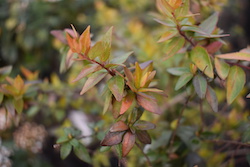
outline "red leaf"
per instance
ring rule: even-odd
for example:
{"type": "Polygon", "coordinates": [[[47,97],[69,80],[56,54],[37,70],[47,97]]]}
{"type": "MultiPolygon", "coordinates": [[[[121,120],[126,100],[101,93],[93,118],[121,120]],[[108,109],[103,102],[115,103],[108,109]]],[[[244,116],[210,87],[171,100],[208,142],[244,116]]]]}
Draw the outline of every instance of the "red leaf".
{"type": "Polygon", "coordinates": [[[101,142],[101,146],[112,146],[118,144],[122,142],[122,138],[125,132],[126,131],[121,131],[123,132],[108,132],[104,138],[101,142]]]}
{"type": "Polygon", "coordinates": [[[81,51],[86,54],[86,52],[87,54],[90,48],[91,43],[90,34],[90,26],[88,26],[82,34],[81,33],[80,39],[79,39],[82,50],[81,51]]]}
{"type": "Polygon", "coordinates": [[[122,145],[122,156],[124,157],[130,152],[133,147],[135,143],[135,139],[136,139],[134,134],[130,133],[132,132],[128,132],[124,135],[122,145]]]}
{"type": "Polygon", "coordinates": [[[212,43],[207,46],[206,49],[209,54],[214,54],[216,52],[222,47],[223,43],[219,41],[216,41],[212,43]]]}
{"type": "Polygon", "coordinates": [[[148,135],[147,131],[143,130],[137,130],[136,133],[136,135],[139,141],[144,144],[151,144],[151,138],[149,134],[148,135]]]}
{"type": "Polygon", "coordinates": [[[130,107],[133,103],[134,99],[135,101],[135,96],[133,92],[128,92],[128,94],[123,98],[121,107],[120,112],[120,114],[124,114],[130,107]]]}
{"type": "Polygon", "coordinates": [[[128,130],[129,127],[122,121],[120,121],[116,122],[110,129],[110,132],[118,132],[128,130]]]}
{"type": "Polygon", "coordinates": [[[143,96],[139,94],[137,94],[137,101],[139,104],[140,105],[145,109],[153,113],[157,114],[161,114],[162,112],[158,106],[159,105],[155,102],[157,101],[153,99],[145,96],[143,96]]]}

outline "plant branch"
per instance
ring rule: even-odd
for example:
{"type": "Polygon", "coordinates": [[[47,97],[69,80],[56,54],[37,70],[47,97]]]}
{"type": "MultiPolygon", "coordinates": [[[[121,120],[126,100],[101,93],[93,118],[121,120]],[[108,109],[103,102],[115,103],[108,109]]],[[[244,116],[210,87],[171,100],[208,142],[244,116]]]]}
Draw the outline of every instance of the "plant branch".
{"type": "Polygon", "coordinates": [[[138,148],[139,148],[146,159],[149,167],[153,167],[151,162],[148,156],[144,153],[143,148],[140,146],[141,145],[136,142],[135,143],[138,148]]]}
{"type": "Polygon", "coordinates": [[[236,63],[226,62],[231,65],[235,65],[246,69],[249,70],[250,70],[250,67],[246,66],[236,63]]]}
{"type": "Polygon", "coordinates": [[[206,139],[205,141],[213,143],[216,143],[219,144],[217,143],[228,144],[241,146],[250,147],[250,144],[240,142],[236,141],[225,140],[211,139],[206,139]]]}
{"type": "Polygon", "coordinates": [[[175,138],[177,130],[180,124],[180,121],[184,112],[184,111],[186,108],[191,96],[188,96],[188,97],[184,105],[182,110],[181,111],[181,112],[178,118],[176,127],[173,132],[171,137],[169,151],[170,153],[172,150],[172,149],[175,138]]]}

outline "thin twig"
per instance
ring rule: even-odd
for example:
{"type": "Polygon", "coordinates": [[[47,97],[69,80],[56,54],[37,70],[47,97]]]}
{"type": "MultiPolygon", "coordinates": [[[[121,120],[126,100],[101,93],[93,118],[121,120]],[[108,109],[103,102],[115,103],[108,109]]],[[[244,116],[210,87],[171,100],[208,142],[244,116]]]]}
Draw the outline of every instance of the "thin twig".
{"type": "Polygon", "coordinates": [[[148,156],[144,153],[143,148],[140,146],[141,145],[136,142],[135,143],[138,148],[139,148],[146,159],[149,167],[153,167],[151,162],[148,156]]]}
{"type": "Polygon", "coordinates": [[[212,139],[208,139],[204,141],[215,143],[223,143],[227,144],[236,145],[248,147],[250,147],[250,144],[240,142],[236,141],[224,140],[212,139]]]}
{"type": "Polygon", "coordinates": [[[250,70],[250,67],[242,65],[237,63],[227,62],[227,63],[231,65],[235,65],[246,69],[249,70],[250,70]]]}
{"type": "Polygon", "coordinates": [[[176,127],[173,132],[171,137],[169,149],[169,152],[172,152],[172,149],[176,134],[177,130],[179,126],[180,122],[181,119],[185,109],[186,109],[188,103],[191,96],[188,96],[188,97],[184,105],[182,110],[181,111],[181,112],[178,118],[176,127]]]}

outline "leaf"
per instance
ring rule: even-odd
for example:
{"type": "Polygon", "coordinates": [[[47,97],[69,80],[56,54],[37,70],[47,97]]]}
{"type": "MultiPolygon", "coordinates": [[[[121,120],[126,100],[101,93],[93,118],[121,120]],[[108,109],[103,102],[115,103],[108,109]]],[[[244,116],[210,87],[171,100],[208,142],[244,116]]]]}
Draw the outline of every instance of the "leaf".
{"type": "Polygon", "coordinates": [[[193,74],[191,73],[184,73],[184,74],[180,76],[175,86],[175,90],[178,90],[184,86],[193,78],[193,74]]]}
{"type": "Polygon", "coordinates": [[[111,148],[111,146],[101,146],[100,149],[101,154],[102,153],[110,150],[111,148]]]}
{"type": "Polygon", "coordinates": [[[91,43],[90,34],[90,27],[89,25],[81,35],[79,39],[79,42],[81,43],[79,43],[82,49],[81,48],[81,52],[86,53],[84,54],[88,53],[88,52],[90,48],[91,43]]]}
{"type": "Polygon", "coordinates": [[[86,148],[80,143],[79,144],[76,148],[74,145],[74,152],[77,157],[81,160],[90,164],[92,164],[92,161],[90,156],[86,148]]]}
{"type": "Polygon", "coordinates": [[[222,47],[223,43],[219,41],[215,41],[213,42],[206,47],[207,52],[210,54],[214,54],[215,53],[222,47]]]}
{"type": "Polygon", "coordinates": [[[24,86],[24,82],[22,78],[21,78],[19,74],[14,80],[13,86],[19,91],[19,93],[23,92],[20,90],[23,90],[24,86]]]}
{"type": "Polygon", "coordinates": [[[136,135],[139,141],[144,144],[151,144],[151,138],[147,131],[143,130],[137,130],[136,133],[136,135]]]}
{"type": "Polygon", "coordinates": [[[235,53],[230,53],[226,54],[216,55],[217,58],[225,59],[236,60],[241,60],[250,61],[250,53],[238,52],[233,52],[235,53]]]}
{"type": "Polygon", "coordinates": [[[198,96],[202,99],[205,97],[207,90],[207,82],[206,80],[202,75],[198,74],[193,78],[193,85],[196,92],[198,96]]]}
{"type": "Polygon", "coordinates": [[[167,50],[166,54],[168,56],[164,58],[164,60],[168,59],[173,56],[183,47],[185,43],[185,39],[181,37],[176,37],[172,38],[171,42],[169,42],[166,49],[167,50]]]}
{"type": "Polygon", "coordinates": [[[129,91],[128,91],[126,96],[123,98],[120,110],[120,114],[124,114],[131,106],[135,100],[135,94],[133,92],[129,91]]]}
{"type": "Polygon", "coordinates": [[[217,73],[221,79],[225,80],[227,78],[230,68],[230,66],[222,60],[220,60],[220,59],[216,57],[214,60],[215,64],[215,66],[217,73]]]}
{"type": "Polygon", "coordinates": [[[97,84],[98,83],[108,74],[106,73],[102,73],[104,72],[100,73],[96,72],[97,73],[92,74],[87,80],[84,85],[80,93],[80,95],[82,95],[97,84]]]}
{"type": "Polygon", "coordinates": [[[108,87],[116,99],[117,101],[121,101],[123,97],[124,85],[124,78],[119,75],[115,76],[113,76],[107,83],[108,87]]]}
{"type": "Polygon", "coordinates": [[[80,142],[76,139],[74,138],[70,140],[69,143],[74,147],[78,147],[80,144],[80,142]]]}
{"type": "Polygon", "coordinates": [[[160,93],[164,93],[164,91],[156,88],[141,88],[137,91],[140,92],[149,92],[160,93]]]}
{"type": "Polygon", "coordinates": [[[5,67],[1,67],[0,70],[0,82],[2,80],[11,73],[12,69],[12,66],[3,66],[5,67]]]}
{"type": "Polygon", "coordinates": [[[178,32],[176,31],[168,31],[164,33],[157,42],[163,42],[168,40],[172,38],[178,34],[178,32]]]}
{"type": "Polygon", "coordinates": [[[112,113],[114,118],[118,118],[118,117],[120,114],[121,107],[122,103],[120,100],[120,102],[114,99],[113,98],[112,107],[112,113]]]}
{"type": "Polygon", "coordinates": [[[172,16],[172,14],[171,14],[173,11],[174,10],[166,0],[157,0],[156,2],[156,6],[159,11],[163,14],[167,15],[168,16],[172,16]]]}
{"type": "Polygon", "coordinates": [[[142,70],[137,61],[135,64],[135,86],[138,90],[140,87],[140,83],[142,75],[142,70]]]}
{"type": "Polygon", "coordinates": [[[133,147],[135,143],[135,139],[136,139],[134,134],[130,133],[132,132],[128,132],[124,135],[122,143],[122,155],[123,157],[127,156],[127,155],[131,150],[133,147]]]}
{"type": "Polygon", "coordinates": [[[111,27],[106,33],[103,37],[102,40],[104,46],[104,50],[102,56],[100,58],[102,62],[103,62],[109,59],[111,52],[111,41],[112,37],[113,27],[111,27]]]}
{"type": "Polygon", "coordinates": [[[24,102],[22,98],[18,98],[20,99],[16,99],[12,102],[14,102],[14,106],[18,114],[22,113],[24,104],[24,102]]]}
{"type": "Polygon", "coordinates": [[[175,28],[176,26],[175,22],[170,19],[167,19],[163,21],[155,18],[154,20],[159,23],[163,25],[168,27],[175,28]]]}
{"type": "Polygon", "coordinates": [[[112,99],[112,95],[110,91],[109,91],[106,96],[104,104],[103,113],[104,115],[106,113],[111,103],[112,99]]]}
{"type": "Polygon", "coordinates": [[[112,59],[111,62],[113,64],[120,64],[124,63],[133,52],[130,52],[126,53],[120,56],[118,56],[112,59]]]}
{"type": "Polygon", "coordinates": [[[0,103],[1,105],[4,97],[4,94],[0,92],[0,103]]]}
{"type": "Polygon", "coordinates": [[[183,3],[182,6],[175,10],[175,15],[178,17],[176,18],[180,17],[183,17],[189,14],[189,0],[182,0],[183,3]]]}
{"type": "Polygon", "coordinates": [[[112,126],[109,131],[112,132],[117,132],[124,131],[129,129],[128,125],[126,125],[123,121],[119,121],[114,124],[112,126]]]}
{"type": "Polygon", "coordinates": [[[244,71],[239,67],[238,66],[234,66],[230,68],[229,74],[227,80],[226,86],[227,94],[227,100],[228,104],[231,104],[239,94],[243,88],[245,84],[246,80],[246,76],[244,71]]]}
{"type": "Polygon", "coordinates": [[[104,138],[101,142],[101,146],[111,146],[121,143],[123,135],[124,135],[125,131],[120,131],[122,132],[108,132],[104,138]]]}
{"type": "Polygon", "coordinates": [[[141,94],[137,94],[137,98],[136,96],[138,104],[144,108],[145,109],[153,113],[158,114],[162,114],[162,112],[159,107],[157,103],[156,104],[156,100],[149,97],[143,96],[141,94]]]}
{"type": "Polygon", "coordinates": [[[11,99],[7,99],[4,103],[4,107],[5,107],[7,112],[8,112],[13,116],[15,116],[15,108],[13,102],[13,100],[11,99]]]}
{"type": "Polygon", "coordinates": [[[189,68],[185,67],[174,67],[172,68],[168,68],[167,71],[169,73],[176,76],[180,76],[186,73],[190,73],[190,72],[189,68]]]}
{"type": "Polygon", "coordinates": [[[66,136],[61,136],[57,139],[56,143],[59,144],[66,142],[70,141],[69,140],[68,136],[64,135],[66,136]]]}
{"type": "Polygon", "coordinates": [[[61,159],[65,159],[70,153],[72,149],[72,145],[68,142],[64,143],[61,145],[60,152],[61,159]]]}
{"type": "Polygon", "coordinates": [[[101,56],[105,53],[103,53],[105,49],[104,45],[102,41],[98,41],[98,43],[97,41],[93,47],[92,47],[88,53],[88,57],[93,60],[94,59],[97,57],[103,57],[101,56]]]}
{"type": "Polygon", "coordinates": [[[206,99],[208,103],[211,107],[214,112],[218,112],[218,100],[216,94],[213,89],[209,86],[208,85],[206,95],[206,99]]]}
{"type": "MultiPolygon", "coordinates": [[[[202,30],[208,34],[211,34],[215,28],[217,24],[218,20],[218,16],[219,16],[217,12],[215,12],[215,13],[202,22],[199,26],[202,30]]],[[[199,34],[195,34],[195,36],[199,36],[199,34]]]]}
{"type": "Polygon", "coordinates": [[[156,125],[155,127],[155,124],[152,123],[147,121],[141,120],[139,120],[135,122],[133,126],[139,130],[146,130],[155,129],[156,125]]]}
{"type": "Polygon", "coordinates": [[[203,72],[209,77],[211,78],[215,78],[214,77],[213,67],[209,56],[207,52],[204,48],[200,46],[196,46],[191,52],[190,55],[191,53],[191,59],[194,64],[203,72]]]}
{"type": "Polygon", "coordinates": [[[171,6],[175,9],[179,8],[181,6],[182,2],[182,0],[169,0],[168,2],[170,5],[171,6]]]}
{"type": "Polygon", "coordinates": [[[78,81],[83,78],[90,74],[102,69],[102,68],[101,66],[97,64],[92,64],[94,65],[90,64],[92,65],[88,65],[84,67],[78,75],[72,82],[74,82],[78,81]]]}
{"type": "Polygon", "coordinates": [[[203,31],[200,27],[193,25],[186,25],[181,27],[181,31],[189,31],[199,33],[199,35],[203,34],[204,35],[209,35],[207,33],[203,31]]]}

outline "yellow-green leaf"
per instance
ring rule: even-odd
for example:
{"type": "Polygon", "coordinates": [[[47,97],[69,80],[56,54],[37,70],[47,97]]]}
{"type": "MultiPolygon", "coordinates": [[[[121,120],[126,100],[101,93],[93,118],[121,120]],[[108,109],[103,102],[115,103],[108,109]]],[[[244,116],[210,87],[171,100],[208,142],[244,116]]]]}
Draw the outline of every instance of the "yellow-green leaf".
{"type": "Polygon", "coordinates": [[[122,55],[116,57],[111,60],[111,63],[114,64],[120,64],[124,63],[133,52],[130,52],[126,53],[122,55]]]}
{"type": "Polygon", "coordinates": [[[104,46],[104,50],[102,56],[100,58],[102,62],[103,60],[103,62],[109,59],[111,52],[111,41],[112,37],[113,27],[111,27],[106,33],[103,37],[102,40],[104,46]]]}
{"type": "Polygon", "coordinates": [[[231,104],[239,94],[243,88],[245,84],[246,80],[246,76],[244,71],[239,67],[238,66],[234,66],[230,68],[229,74],[227,80],[226,86],[227,94],[227,100],[228,104],[231,104]]]}
{"type": "Polygon", "coordinates": [[[14,102],[14,106],[18,114],[22,113],[23,109],[24,102],[22,98],[18,98],[20,99],[16,99],[12,102],[14,102]]]}
{"type": "Polygon", "coordinates": [[[200,69],[200,71],[204,72],[208,77],[213,78],[214,78],[214,76],[213,67],[209,56],[207,52],[204,48],[200,46],[196,46],[191,52],[191,54],[190,52],[192,62],[200,69]]]}
{"type": "Polygon", "coordinates": [[[138,63],[137,61],[135,64],[135,86],[138,90],[140,87],[140,83],[142,75],[142,70],[139,64],[138,63]]]}
{"type": "Polygon", "coordinates": [[[236,60],[241,60],[250,61],[250,53],[238,52],[233,52],[235,53],[230,53],[226,54],[216,55],[217,58],[225,59],[236,60]]]}
{"type": "Polygon", "coordinates": [[[105,48],[102,41],[99,41],[96,43],[95,44],[90,50],[88,54],[88,57],[91,59],[95,59],[97,57],[103,57],[101,56],[105,53],[103,53],[105,49],[105,48]]]}
{"type": "Polygon", "coordinates": [[[185,74],[181,75],[177,82],[175,86],[175,90],[178,90],[184,86],[193,78],[193,74],[191,73],[183,73],[185,74]]]}
{"type": "Polygon", "coordinates": [[[107,82],[108,86],[108,87],[116,99],[117,101],[121,101],[123,97],[124,85],[124,81],[123,77],[122,77],[118,75],[113,77],[107,82]]]}
{"type": "Polygon", "coordinates": [[[104,115],[107,111],[111,103],[112,99],[112,95],[110,91],[108,91],[106,95],[106,96],[103,109],[103,113],[104,115]]]}
{"type": "Polygon", "coordinates": [[[166,48],[167,52],[166,51],[166,56],[165,60],[168,59],[173,56],[183,47],[185,43],[185,39],[181,37],[173,37],[175,38],[171,38],[173,39],[168,43],[166,48]]]}
{"type": "Polygon", "coordinates": [[[207,90],[207,83],[206,79],[201,75],[200,74],[196,75],[193,79],[193,85],[196,92],[198,96],[202,99],[205,97],[207,90]]]}
{"type": "Polygon", "coordinates": [[[215,60],[215,66],[217,73],[221,79],[225,80],[227,78],[230,68],[230,66],[222,60],[220,60],[220,59],[216,57],[214,60],[215,60]]]}
{"type": "Polygon", "coordinates": [[[179,33],[176,31],[168,31],[166,32],[162,35],[158,41],[158,42],[162,42],[166,41],[170,39],[179,33]]]}

